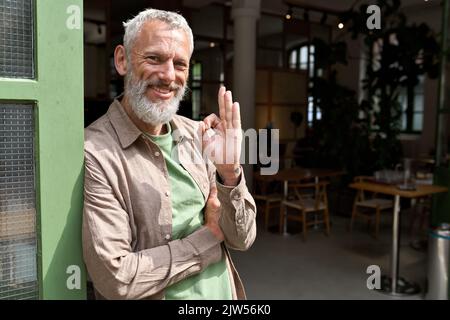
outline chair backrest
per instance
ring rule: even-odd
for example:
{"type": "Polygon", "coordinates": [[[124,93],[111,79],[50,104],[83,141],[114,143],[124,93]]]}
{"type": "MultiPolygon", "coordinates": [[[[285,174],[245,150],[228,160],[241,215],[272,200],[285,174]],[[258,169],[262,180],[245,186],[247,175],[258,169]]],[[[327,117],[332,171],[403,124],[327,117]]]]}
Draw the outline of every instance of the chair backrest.
{"type": "Polygon", "coordinates": [[[253,176],[253,190],[254,194],[259,195],[267,195],[281,192],[282,187],[280,183],[277,181],[272,181],[265,179],[262,178],[259,174],[255,172],[253,176]]]}
{"type": "Polygon", "coordinates": [[[363,182],[373,180],[373,177],[369,176],[355,176],[354,178],[354,182],[363,182]]]}
{"type": "Polygon", "coordinates": [[[318,209],[321,203],[322,203],[328,206],[327,189],[327,185],[330,183],[326,180],[316,180],[314,178],[310,179],[305,179],[298,182],[292,183],[288,186],[293,189],[295,193],[297,199],[300,203],[301,206],[304,206],[304,201],[307,199],[313,199],[315,202],[315,208],[318,209]]]}
{"type": "MultiPolygon", "coordinates": [[[[373,193],[361,190],[359,190],[357,196],[357,201],[365,201],[367,197],[374,198],[377,196],[377,193],[373,193]]],[[[359,183],[369,181],[373,181],[374,177],[370,176],[355,176],[354,178],[354,182],[359,183]]]]}

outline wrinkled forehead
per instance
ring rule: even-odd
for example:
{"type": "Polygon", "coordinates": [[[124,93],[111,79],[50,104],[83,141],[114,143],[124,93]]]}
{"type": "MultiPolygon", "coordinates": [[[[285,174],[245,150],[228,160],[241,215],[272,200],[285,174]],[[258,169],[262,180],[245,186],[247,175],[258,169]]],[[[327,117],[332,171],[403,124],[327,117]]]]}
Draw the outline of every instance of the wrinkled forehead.
{"type": "Polygon", "coordinates": [[[168,24],[162,21],[150,21],[143,24],[141,29],[136,40],[135,45],[137,49],[145,49],[151,47],[158,47],[162,49],[170,50],[179,49],[184,49],[188,52],[190,52],[190,45],[189,38],[186,32],[182,29],[178,28],[174,28],[168,24]]]}

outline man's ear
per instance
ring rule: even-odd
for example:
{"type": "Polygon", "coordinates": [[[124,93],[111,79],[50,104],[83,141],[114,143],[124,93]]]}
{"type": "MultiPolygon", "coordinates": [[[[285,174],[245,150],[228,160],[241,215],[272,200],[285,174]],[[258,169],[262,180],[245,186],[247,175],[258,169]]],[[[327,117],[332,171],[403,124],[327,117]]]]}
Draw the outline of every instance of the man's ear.
{"type": "Polygon", "coordinates": [[[117,71],[121,76],[125,76],[127,72],[128,64],[125,48],[123,45],[119,45],[115,48],[114,57],[115,67],[117,71]]]}

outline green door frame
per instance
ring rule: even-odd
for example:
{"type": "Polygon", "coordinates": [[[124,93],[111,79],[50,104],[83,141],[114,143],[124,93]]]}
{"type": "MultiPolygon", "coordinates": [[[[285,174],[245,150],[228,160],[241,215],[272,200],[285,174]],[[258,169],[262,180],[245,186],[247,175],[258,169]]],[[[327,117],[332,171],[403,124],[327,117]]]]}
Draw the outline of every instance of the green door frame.
{"type": "Polygon", "coordinates": [[[39,299],[86,299],[86,274],[82,258],[81,235],[81,226],[83,199],[83,130],[84,126],[83,113],[84,96],[83,83],[83,0],[35,0],[35,72],[36,76],[34,80],[0,78],[0,100],[9,101],[26,101],[35,103],[35,163],[37,234],[38,249],[37,257],[39,292],[39,299]]]}

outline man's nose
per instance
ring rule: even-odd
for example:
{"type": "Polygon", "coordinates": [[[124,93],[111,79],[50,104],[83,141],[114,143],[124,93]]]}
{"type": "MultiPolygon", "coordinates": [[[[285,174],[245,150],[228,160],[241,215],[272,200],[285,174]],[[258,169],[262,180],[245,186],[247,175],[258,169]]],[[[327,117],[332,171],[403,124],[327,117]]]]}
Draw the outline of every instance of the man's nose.
{"type": "Polygon", "coordinates": [[[175,81],[175,71],[173,61],[170,61],[170,60],[165,63],[161,65],[161,69],[159,73],[159,78],[166,83],[170,83],[174,81],[175,81]]]}

